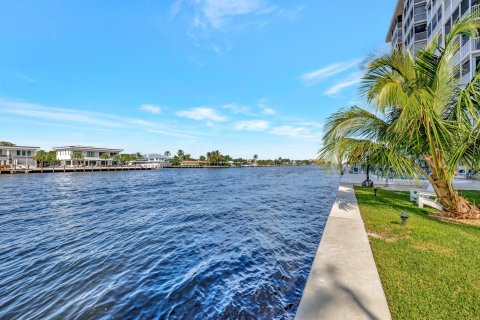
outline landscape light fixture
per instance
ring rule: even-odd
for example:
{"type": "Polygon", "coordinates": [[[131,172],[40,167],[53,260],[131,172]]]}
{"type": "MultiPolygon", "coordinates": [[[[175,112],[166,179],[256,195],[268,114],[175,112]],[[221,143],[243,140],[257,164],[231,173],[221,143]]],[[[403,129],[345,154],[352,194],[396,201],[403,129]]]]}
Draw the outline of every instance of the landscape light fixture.
{"type": "Polygon", "coordinates": [[[407,222],[407,219],[410,217],[404,212],[402,212],[400,216],[400,217],[402,220],[402,226],[405,226],[407,222]]]}

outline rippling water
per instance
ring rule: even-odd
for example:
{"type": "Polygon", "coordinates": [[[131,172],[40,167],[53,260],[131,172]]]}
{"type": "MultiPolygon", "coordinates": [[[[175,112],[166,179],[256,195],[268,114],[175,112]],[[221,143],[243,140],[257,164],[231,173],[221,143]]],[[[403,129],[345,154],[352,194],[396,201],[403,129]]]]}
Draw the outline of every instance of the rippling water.
{"type": "Polygon", "coordinates": [[[0,176],[0,319],[269,319],[289,319],[293,318],[338,185],[338,177],[324,173],[316,167],[166,170],[133,172],[42,174],[0,176]]]}

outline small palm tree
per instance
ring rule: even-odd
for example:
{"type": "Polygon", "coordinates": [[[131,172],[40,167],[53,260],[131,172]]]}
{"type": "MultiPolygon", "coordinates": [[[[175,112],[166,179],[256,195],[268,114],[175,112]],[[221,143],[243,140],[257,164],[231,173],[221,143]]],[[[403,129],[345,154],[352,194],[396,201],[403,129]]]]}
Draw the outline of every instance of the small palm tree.
{"type": "MultiPolygon", "coordinates": [[[[103,153],[100,155],[100,159],[104,160],[106,165],[108,165],[107,160],[111,159],[111,157],[109,153],[103,153]]],[[[101,165],[102,167],[102,162],[101,165]]]]}
{"type": "Polygon", "coordinates": [[[445,46],[438,45],[438,37],[434,38],[432,42],[414,56],[402,49],[396,49],[379,57],[375,57],[368,63],[361,87],[361,91],[367,99],[375,108],[374,112],[354,106],[335,113],[327,120],[321,156],[334,161],[360,165],[368,164],[386,171],[393,170],[394,174],[415,177],[423,176],[431,183],[439,200],[448,215],[459,218],[480,218],[480,209],[459,195],[453,187],[453,180],[459,163],[467,164],[474,169],[480,166],[480,73],[478,68],[472,80],[466,85],[459,84],[459,68],[453,65],[453,57],[459,49],[459,37],[476,37],[480,26],[480,15],[475,12],[455,24],[445,39],[445,46]]]}
{"type": "Polygon", "coordinates": [[[71,156],[71,158],[73,161],[75,166],[77,166],[84,158],[83,153],[79,151],[74,151],[71,156]]]}
{"type": "Polygon", "coordinates": [[[43,150],[38,150],[33,157],[33,160],[37,162],[37,166],[38,165],[43,169],[44,164],[48,161],[48,153],[43,150]]]}

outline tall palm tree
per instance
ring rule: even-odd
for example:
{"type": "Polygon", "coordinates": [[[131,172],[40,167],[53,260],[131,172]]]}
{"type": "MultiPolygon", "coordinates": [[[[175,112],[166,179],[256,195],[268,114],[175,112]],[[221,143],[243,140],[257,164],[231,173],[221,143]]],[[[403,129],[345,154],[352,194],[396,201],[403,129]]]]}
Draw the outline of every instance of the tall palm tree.
{"type": "Polygon", "coordinates": [[[171,152],[169,151],[165,151],[164,154],[165,157],[168,158],[171,156],[171,152]]]}
{"type": "Polygon", "coordinates": [[[335,112],[328,120],[325,128],[324,145],[321,151],[321,156],[341,163],[345,162],[362,165],[368,164],[375,167],[383,168],[385,172],[391,170],[398,175],[406,175],[414,177],[424,176],[432,185],[439,201],[449,215],[459,218],[480,218],[480,209],[461,197],[452,186],[458,163],[464,163],[474,168],[480,165],[480,70],[476,71],[472,80],[466,85],[459,82],[459,67],[453,66],[454,55],[458,52],[460,37],[477,37],[477,31],[480,26],[480,16],[475,12],[455,24],[445,39],[445,46],[438,45],[438,38],[434,38],[432,42],[413,56],[403,49],[396,49],[379,57],[372,57],[366,68],[360,91],[374,108],[373,112],[355,106],[335,112]]]}

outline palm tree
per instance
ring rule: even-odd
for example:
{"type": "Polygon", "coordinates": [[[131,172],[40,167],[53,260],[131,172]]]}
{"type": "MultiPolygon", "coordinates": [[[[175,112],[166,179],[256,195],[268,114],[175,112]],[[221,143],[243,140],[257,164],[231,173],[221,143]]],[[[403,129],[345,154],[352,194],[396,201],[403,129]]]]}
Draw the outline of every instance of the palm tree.
{"type": "Polygon", "coordinates": [[[122,158],[120,154],[115,154],[112,158],[116,163],[117,167],[119,163],[120,165],[121,163],[122,158]]]}
{"type": "Polygon", "coordinates": [[[80,161],[84,160],[84,157],[82,152],[80,151],[74,151],[71,156],[71,159],[74,160],[75,166],[80,163],[80,161]]]}
{"type": "Polygon", "coordinates": [[[37,162],[37,165],[39,165],[43,171],[44,164],[48,161],[48,153],[43,150],[38,150],[33,157],[33,160],[37,162]]]}
{"type": "Polygon", "coordinates": [[[185,152],[184,151],[180,149],[179,151],[178,149],[177,155],[180,160],[184,160],[183,159],[185,155],[185,152]]]}
{"type": "MultiPolygon", "coordinates": [[[[111,157],[109,153],[104,153],[100,154],[100,159],[104,160],[106,165],[108,165],[107,160],[111,159],[111,157]]],[[[101,165],[102,167],[102,162],[101,165]]]]}
{"type": "Polygon", "coordinates": [[[340,165],[344,162],[360,165],[370,165],[388,171],[392,170],[395,174],[415,177],[424,176],[432,185],[439,201],[448,215],[458,218],[480,218],[480,209],[461,197],[452,186],[458,163],[464,163],[474,168],[480,166],[480,69],[476,71],[472,80],[466,86],[459,83],[459,68],[453,65],[453,57],[459,49],[460,37],[477,37],[477,30],[480,26],[480,17],[476,12],[455,23],[445,41],[445,46],[438,45],[438,38],[434,38],[432,42],[414,56],[402,49],[396,49],[379,57],[373,57],[366,67],[366,73],[361,84],[361,92],[369,103],[374,106],[374,113],[356,106],[338,111],[329,117],[325,128],[324,145],[320,153],[322,157],[335,161],[340,165]]]}
{"type": "Polygon", "coordinates": [[[171,152],[169,151],[165,151],[164,154],[165,157],[168,158],[171,156],[171,152]]]}

